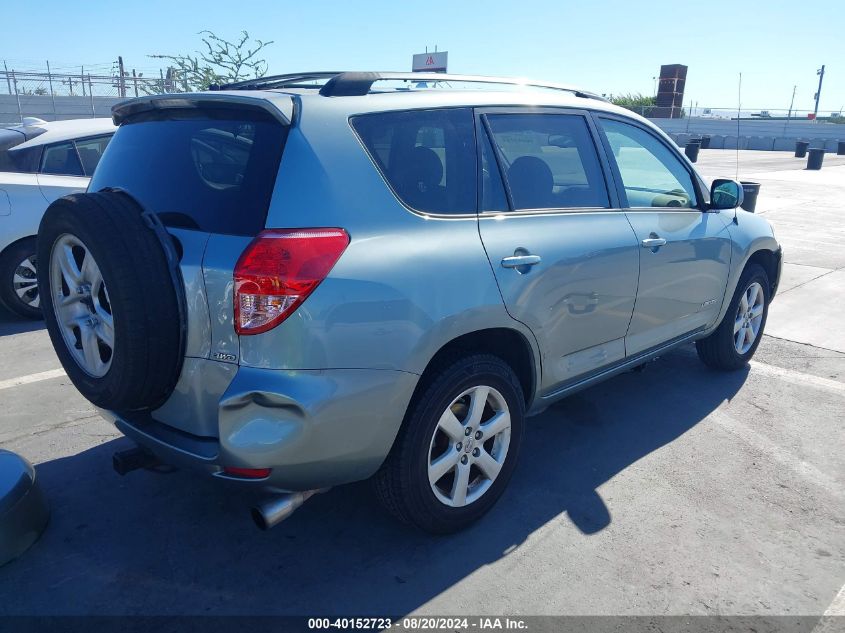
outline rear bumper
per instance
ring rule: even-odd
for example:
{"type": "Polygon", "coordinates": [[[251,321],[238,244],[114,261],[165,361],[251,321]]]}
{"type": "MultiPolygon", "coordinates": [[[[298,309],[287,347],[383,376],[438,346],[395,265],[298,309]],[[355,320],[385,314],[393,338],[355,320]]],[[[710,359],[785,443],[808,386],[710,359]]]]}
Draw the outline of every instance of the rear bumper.
{"type": "MultiPolygon", "coordinates": [[[[213,476],[263,488],[289,491],[310,490],[366,479],[377,470],[390,450],[418,379],[417,375],[399,371],[353,369],[339,370],[286,371],[240,367],[219,402],[217,410],[218,435],[214,437],[195,435],[155,420],[150,415],[123,414],[107,411],[102,412],[123,433],[167,463],[199,470],[213,476]],[[223,473],[224,466],[273,469],[268,478],[256,480],[229,477],[223,473]]],[[[184,416],[196,415],[197,411],[185,410],[184,416]]],[[[209,424],[197,424],[197,428],[208,428],[209,424]]]]}

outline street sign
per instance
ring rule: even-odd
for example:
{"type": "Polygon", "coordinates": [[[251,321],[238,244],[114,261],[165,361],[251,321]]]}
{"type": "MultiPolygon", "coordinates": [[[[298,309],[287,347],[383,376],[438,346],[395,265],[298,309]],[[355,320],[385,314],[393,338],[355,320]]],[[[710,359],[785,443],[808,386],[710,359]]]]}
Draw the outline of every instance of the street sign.
{"type": "Polygon", "coordinates": [[[447,54],[446,50],[441,52],[437,52],[417,54],[413,54],[412,72],[447,72],[447,54]]]}

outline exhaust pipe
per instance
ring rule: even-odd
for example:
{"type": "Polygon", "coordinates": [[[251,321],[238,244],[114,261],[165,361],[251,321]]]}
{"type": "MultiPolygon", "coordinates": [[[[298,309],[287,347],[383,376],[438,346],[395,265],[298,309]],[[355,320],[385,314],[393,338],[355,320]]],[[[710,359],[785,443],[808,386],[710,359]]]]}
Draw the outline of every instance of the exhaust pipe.
{"type": "Polygon", "coordinates": [[[325,492],[329,488],[299,492],[287,493],[267,500],[251,509],[251,515],[258,528],[265,531],[271,529],[290,516],[307,500],[315,494],[325,492]]]}
{"type": "Polygon", "coordinates": [[[119,475],[123,476],[132,471],[143,468],[150,468],[160,465],[159,460],[151,453],[143,448],[137,446],[129,449],[113,453],[113,468],[119,475]]]}

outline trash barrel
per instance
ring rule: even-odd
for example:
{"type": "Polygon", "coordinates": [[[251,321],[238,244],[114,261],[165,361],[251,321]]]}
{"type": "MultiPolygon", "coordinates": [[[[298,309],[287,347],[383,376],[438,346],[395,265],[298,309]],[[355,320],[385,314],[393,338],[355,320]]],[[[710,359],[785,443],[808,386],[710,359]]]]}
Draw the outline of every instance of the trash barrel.
{"type": "Polygon", "coordinates": [[[740,183],[743,189],[743,201],[741,208],[749,212],[754,213],[756,208],[757,198],[761,187],[760,183],[749,181],[741,181],[740,183]]]}
{"type": "Polygon", "coordinates": [[[796,147],[794,157],[802,158],[806,156],[809,145],[809,141],[802,141],[798,140],[800,141],[796,141],[796,147]]]}
{"type": "Polygon", "coordinates": [[[49,513],[45,499],[36,480],[36,474],[33,468],[25,459],[14,453],[0,449],[0,566],[18,557],[36,541],[47,525],[49,513]]]}
{"type": "Polygon", "coordinates": [[[838,141],[837,155],[845,155],[845,141],[838,141]]]}
{"type": "Polygon", "coordinates": [[[810,148],[808,151],[809,154],[807,164],[807,170],[821,170],[825,152],[825,148],[810,148]]]}
{"type": "Polygon", "coordinates": [[[690,139],[685,146],[685,153],[692,163],[697,162],[699,151],[701,147],[701,139],[690,139]]]}
{"type": "Polygon", "coordinates": [[[701,149],[708,149],[710,148],[710,144],[711,138],[709,135],[703,135],[701,138],[701,149]]]}

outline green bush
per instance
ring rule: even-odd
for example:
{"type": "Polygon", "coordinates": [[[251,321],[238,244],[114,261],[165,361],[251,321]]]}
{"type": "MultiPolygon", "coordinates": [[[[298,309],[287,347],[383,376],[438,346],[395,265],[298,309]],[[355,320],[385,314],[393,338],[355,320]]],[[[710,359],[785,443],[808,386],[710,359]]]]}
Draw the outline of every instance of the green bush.
{"type": "Polygon", "coordinates": [[[627,108],[632,110],[639,111],[645,108],[656,106],[656,97],[652,96],[645,96],[639,93],[635,94],[629,93],[629,94],[611,97],[611,102],[616,105],[627,108]]]}

